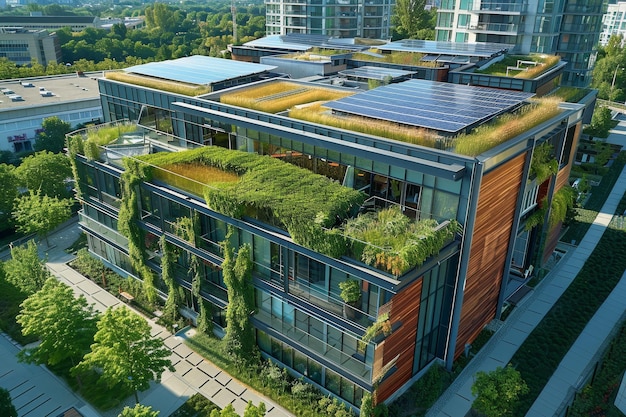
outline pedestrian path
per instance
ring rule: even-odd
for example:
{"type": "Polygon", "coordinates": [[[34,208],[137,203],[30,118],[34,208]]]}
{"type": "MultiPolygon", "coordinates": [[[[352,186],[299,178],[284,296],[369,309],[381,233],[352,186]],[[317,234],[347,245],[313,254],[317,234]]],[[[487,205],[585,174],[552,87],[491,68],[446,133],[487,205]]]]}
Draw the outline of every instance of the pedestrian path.
{"type": "MultiPolygon", "coordinates": [[[[228,374],[204,359],[188,347],[180,333],[173,335],[165,328],[148,319],[152,336],[161,338],[172,353],[170,358],[175,368],[175,372],[165,371],[160,383],[153,383],[147,392],[139,393],[140,403],[160,411],[159,417],[166,417],[181,406],[189,397],[198,392],[222,408],[232,403],[238,414],[242,415],[249,400],[258,405],[260,401],[265,403],[268,417],[285,417],[293,415],[272,401],[234,379],[228,374]]],[[[97,310],[103,311],[110,307],[118,307],[126,304],[90,280],[68,266],[67,262],[72,258],[57,247],[48,252],[48,268],[53,275],[72,288],[77,296],[84,295],[88,302],[94,304],[97,310]]],[[[125,405],[134,406],[134,398],[131,396],[126,403],[115,409],[102,414],[106,417],[115,417],[125,405]]]]}
{"type": "MultiPolygon", "coordinates": [[[[456,417],[465,416],[470,410],[474,397],[471,393],[471,387],[474,381],[474,375],[479,371],[489,372],[500,366],[506,366],[521,345],[572,282],[596,246],[611,220],[619,202],[626,191],[626,167],[625,167],[597,217],[584,237],[576,248],[568,252],[527,298],[520,303],[499,329],[427,413],[426,417],[456,417]]],[[[529,416],[540,415],[528,413],[529,416]]]]}

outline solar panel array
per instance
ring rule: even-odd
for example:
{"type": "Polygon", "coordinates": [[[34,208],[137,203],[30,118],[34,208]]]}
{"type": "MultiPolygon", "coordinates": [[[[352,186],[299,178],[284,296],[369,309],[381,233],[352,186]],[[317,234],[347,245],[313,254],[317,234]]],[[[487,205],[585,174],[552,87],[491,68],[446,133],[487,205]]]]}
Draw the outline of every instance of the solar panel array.
{"type": "Polygon", "coordinates": [[[423,80],[413,79],[403,82],[384,86],[327,103],[325,107],[344,113],[430,129],[454,134],[468,127],[513,108],[535,94],[528,93],[423,80]]]}
{"type": "Polygon", "coordinates": [[[516,45],[508,44],[482,42],[470,43],[421,40],[402,40],[375,47],[378,49],[386,51],[407,51],[438,55],[456,55],[465,56],[488,57],[495,55],[507,50],[511,49],[516,45]]]}
{"type": "Polygon", "coordinates": [[[169,80],[182,82],[199,85],[207,85],[236,78],[242,77],[273,70],[275,66],[264,65],[197,55],[166,61],[149,63],[130,67],[125,70],[127,72],[169,80]]]}

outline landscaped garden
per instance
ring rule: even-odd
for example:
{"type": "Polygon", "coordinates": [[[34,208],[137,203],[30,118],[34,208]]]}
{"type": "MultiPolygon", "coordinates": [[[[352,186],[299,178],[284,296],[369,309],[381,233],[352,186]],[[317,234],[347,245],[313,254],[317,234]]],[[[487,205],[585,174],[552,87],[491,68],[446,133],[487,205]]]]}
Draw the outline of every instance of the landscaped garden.
{"type": "Polygon", "coordinates": [[[532,79],[537,77],[557,65],[560,61],[560,57],[552,55],[537,55],[521,56],[507,55],[502,60],[492,64],[483,69],[473,71],[476,73],[501,76],[505,76],[517,78],[532,79]],[[508,67],[516,68],[518,69],[511,69],[508,67]]]}

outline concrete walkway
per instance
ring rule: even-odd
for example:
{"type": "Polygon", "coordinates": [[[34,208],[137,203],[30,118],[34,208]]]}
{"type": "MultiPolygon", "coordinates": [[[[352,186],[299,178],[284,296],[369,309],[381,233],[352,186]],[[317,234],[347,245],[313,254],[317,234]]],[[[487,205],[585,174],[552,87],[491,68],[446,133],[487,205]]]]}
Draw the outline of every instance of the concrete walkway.
{"type": "MultiPolygon", "coordinates": [[[[159,417],[167,417],[184,403],[189,397],[198,392],[222,408],[232,403],[238,414],[242,415],[248,400],[257,405],[261,402],[265,403],[268,417],[285,417],[293,415],[264,396],[241,383],[197,354],[184,344],[185,329],[173,335],[163,327],[151,320],[147,320],[152,330],[152,335],[163,339],[164,343],[172,352],[170,358],[175,368],[175,372],[165,371],[160,383],[153,383],[148,390],[139,393],[140,403],[160,411],[159,417]]],[[[103,311],[110,307],[118,307],[125,304],[120,300],[68,266],[67,264],[75,256],[65,253],[64,249],[68,247],[77,239],[81,232],[76,221],[71,221],[49,237],[50,247],[46,247],[44,242],[40,242],[40,255],[47,259],[47,267],[54,276],[71,287],[76,295],[84,295],[89,303],[93,303],[98,311],[103,311]]],[[[134,406],[134,399],[132,395],[118,408],[97,414],[86,414],[87,417],[95,416],[116,417],[125,405],[134,406]]],[[[32,414],[37,417],[47,414],[32,414]]],[[[54,383],[46,384],[50,389],[54,383]]],[[[47,387],[43,391],[51,391],[47,387]]]]}
{"type": "MultiPolygon", "coordinates": [[[[429,410],[426,417],[454,417],[465,416],[470,410],[474,398],[470,391],[477,371],[489,372],[500,366],[506,366],[521,345],[572,282],[594,249],[612,218],[618,204],[626,190],[626,167],[622,172],[599,214],[585,236],[574,250],[570,250],[541,282],[526,299],[521,302],[496,333],[467,366],[449,388],[429,410]]],[[[570,374],[567,378],[572,378],[571,383],[576,383],[580,376],[570,374]]],[[[529,416],[545,415],[529,413],[529,416]]]]}

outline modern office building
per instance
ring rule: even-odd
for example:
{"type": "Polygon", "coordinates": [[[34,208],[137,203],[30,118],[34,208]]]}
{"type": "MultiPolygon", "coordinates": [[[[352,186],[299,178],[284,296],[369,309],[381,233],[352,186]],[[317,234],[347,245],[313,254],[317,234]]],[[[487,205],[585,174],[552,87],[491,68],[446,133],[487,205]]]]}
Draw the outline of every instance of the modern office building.
{"type": "MultiPolygon", "coordinates": [[[[436,361],[451,366],[490,321],[499,316],[507,297],[553,254],[561,226],[551,202],[562,201],[581,128],[584,105],[544,99],[533,101],[534,92],[489,88],[414,78],[366,90],[275,77],[273,66],[200,57],[136,66],[114,77],[98,80],[105,121],[138,120],[137,129],[95,152],[90,145],[70,145],[79,175],[77,186],[83,203],[79,221],[88,238],[90,250],[127,277],[153,276],[156,288],[164,298],[170,287],[161,277],[167,269],[186,296],[180,310],[194,321],[205,302],[211,307],[215,334],[223,334],[228,297],[223,275],[224,249],[220,242],[228,239],[237,253],[244,244],[250,247],[255,304],[250,311],[259,350],[292,373],[358,407],[364,392],[374,392],[377,402],[391,400],[436,361]],[[194,234],[180,232],[183,223],[193,224],[194,234]],[[202,302],[193,297],[199,279],[202,302]],[[160,249],[156,243],[163,235],[167,244],[160,249]],[[138,233],[124,235],[130,224],[138,233]],[[181,88],[200,88],[182,95],[181,88]],[[175,251],[177,257],[165,256],[163,251],[175,251]]],[[[364,70],[360,75],[381,78],[384,66],[364,70]]]]}
{"type": "Polygon", "coordinates": [[[523,54],[533,53],[550,54],[558,54],[567,64],[562,84],[576,86],[588,86],[591,80],[592,71],[596,57],[596,49],[602,29],[602,17],[606,9],[607,0],[593,0],[581,2],[576,0],[566,0],[562,2],[528,2],[520,0],[510,1],[491,1],[443,0],[439,9],[436,30],[436,40],[459,42],[497,42],[517,45],[515,52],[523,54]]]}
{"type": "Polygon", "coordinates": [[[266,35],[282,35],[290,33],[321,35],[342,38],[350,38],[359,37],[377,39],[386,39],[391,37],[391,15],[392,9],[395,3],[393,0],[348,0],[326,1],[306,0],[302,1],[280,0],[266,0],[266,35]]]}
{"type": "Polygon", "coordinates": [[[42,127],[43,121],[47,118],[56,116],[74,126],[87,123],[99,122],[102,118],[102,109],[100,103],[97,81],[92,73],[85,77],[78,77],[74,75],[67,75],[0,81],[0,150],[5,151],[19,152],[32,150],[37,133],[42,127]]]}
{"type": "Polygon", "coordinates": [[[611,36],[616,35],[621,35],[624,39],[626,36],[626,2],[619,1],[616,3],[610,3],[607,8],[607,10],[603,17],[603,28],[600,37],[600,44],[604,46],[607,44],[611,36]]]}
{"type": "Polygon", "coordinates": [[[68,27],[75,32],[79,32],[88,27],[98,27],[100,18],[92,16],[8,16],[0,16],[0,26],[13,27],[22,27],[26,29],[37,30],[44,30],[53,31],[64,27],[68,27]]]}
{"type": "Polygon", "coordinates": [[[38,63],[45,66],[51,63],[59,63],[62,59],[62,54],[58,38],[55,33],[50,34],[45,30],[30,30],[20,27],[0,27],[0,58],[6,58],[18,65],[30,65],[33,60],[38,63]]]}

